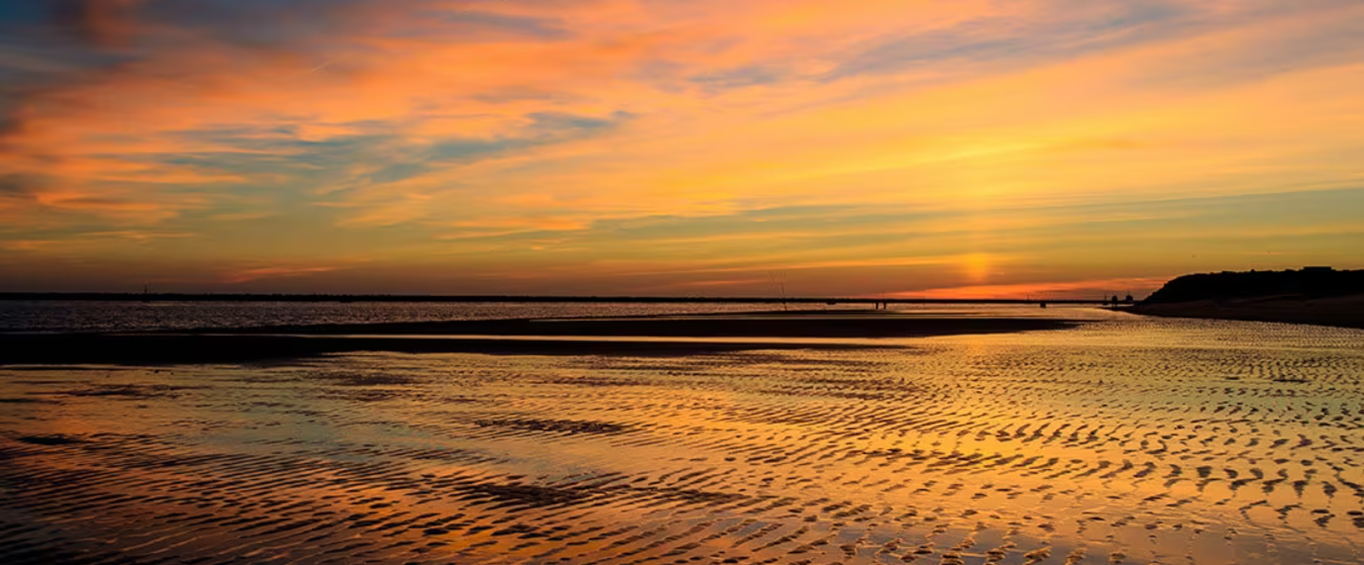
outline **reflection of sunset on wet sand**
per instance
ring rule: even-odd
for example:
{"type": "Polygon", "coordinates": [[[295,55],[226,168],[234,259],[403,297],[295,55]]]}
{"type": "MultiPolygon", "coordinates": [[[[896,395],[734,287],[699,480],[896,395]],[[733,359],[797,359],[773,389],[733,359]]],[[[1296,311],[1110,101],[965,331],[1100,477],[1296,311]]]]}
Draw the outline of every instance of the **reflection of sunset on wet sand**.
{"type": "Polygon", "coordinates": [[[1140,318],[1091,310],[1051,310],[1089,322],[1079,328],[877,341],[894,348],[731,351],[698,355],[520,355],[359,353],[272,365],[37,370],[13,366],[0,371],[0,480],[7,484],[0,520],[6,562],[515,563],[1197,563],[1357,563],[1364,520],[1364,474],[1358,464],[1364,334],[1356,330],[1251,323],[1140,318]]]}

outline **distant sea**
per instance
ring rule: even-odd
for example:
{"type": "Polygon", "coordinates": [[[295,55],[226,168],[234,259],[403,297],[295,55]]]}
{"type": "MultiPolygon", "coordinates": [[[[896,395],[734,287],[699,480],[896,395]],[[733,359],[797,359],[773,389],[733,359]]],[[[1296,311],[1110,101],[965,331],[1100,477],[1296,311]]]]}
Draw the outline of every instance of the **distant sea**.
{"type": "Polygon", "coordinates": [[[288,325],[347,324],[502,319],[650,315],[755,311],[781,309],[777,304],[711,303],[586,303],[580,302],[492,303],[294,302],[148,302],[126,301],[0,301],[0,332],[87,332],[216,329],[288,325]]]}

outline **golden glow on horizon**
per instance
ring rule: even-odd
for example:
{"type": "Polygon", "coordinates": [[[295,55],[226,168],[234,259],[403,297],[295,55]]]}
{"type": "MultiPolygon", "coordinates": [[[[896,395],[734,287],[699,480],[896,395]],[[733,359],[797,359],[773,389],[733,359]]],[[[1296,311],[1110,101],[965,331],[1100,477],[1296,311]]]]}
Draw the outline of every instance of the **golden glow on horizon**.
{"type": "MultiPolygon", "coordinates": [[[[1269,0],[1145,3],[1056,0],[838,3],[814,0],[734,2],[347,0],[300,19],[292,2],[236,8],[251,25],[220,17],[226,0],[195,0],[174,18],[141,1],[101,4],[75,34],[33,40],[59,42],[70,58],[25,62],[24,88],[0,103],[0,266],[13,274],[5,288],[137,289],[147,280],[178,289],[388,292],[494,292],[628,294],[767,294],[766,271],[791,271],[795,293],[839,295],[932,292],[1015,292],[1052,284],[1086,293],[1112,279],[1157,280],[1188,271],[1359,264],[1364,232],[1347,212],[1364,202],[1364,97],[1364,6],[1343,0],[1287,6],[1269,0]]],[[[18,65],[20,50],[0,46],[0,71],[18,65]]]]}

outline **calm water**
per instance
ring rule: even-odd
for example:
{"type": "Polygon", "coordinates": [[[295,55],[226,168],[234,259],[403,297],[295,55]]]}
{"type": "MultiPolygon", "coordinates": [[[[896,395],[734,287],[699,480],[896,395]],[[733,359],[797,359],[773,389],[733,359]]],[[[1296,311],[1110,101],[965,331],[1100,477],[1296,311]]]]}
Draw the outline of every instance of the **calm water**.
{"type": "Polygon", "coordinates": [[[1072,330],[884,341],[901,347],[870,350],[771,350],[679,357],[349,354],[283,365],[0,369],[0,560],[6,563],[640,563],[1199,564],[1357,564],[1364,553],[1364,331],[1254,323],[1140,318],[1095,310],[1011,313],[1085,318],[1092,323],[1072,330]]]}
{"type": "Polygon", "coordinates": [[[92,301],[0,301],[0,331],[130,331],[137,330],[252,327],[280,325],[337,324],[563,317],[642,315],[746,311],[780,309],[780,305],[708,303],[686,304],[590,303],[396,303],[374,302],[337,303],[272,302],[162,302],[92,301]]]}

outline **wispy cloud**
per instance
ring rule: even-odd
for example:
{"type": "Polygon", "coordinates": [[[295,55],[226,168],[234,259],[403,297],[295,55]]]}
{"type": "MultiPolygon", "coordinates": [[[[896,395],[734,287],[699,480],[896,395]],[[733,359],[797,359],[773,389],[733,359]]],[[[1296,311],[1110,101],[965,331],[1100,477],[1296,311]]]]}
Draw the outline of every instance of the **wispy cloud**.
{"type": "Polygon", "coordinates": [[[237,284],[267,279],[290,278],[334,271],[337,267],[323,266],[304,267],[292,266],[272,266],[247,269],[230,273],[223,277],[222,282],[229,284],[237,284]]]}

